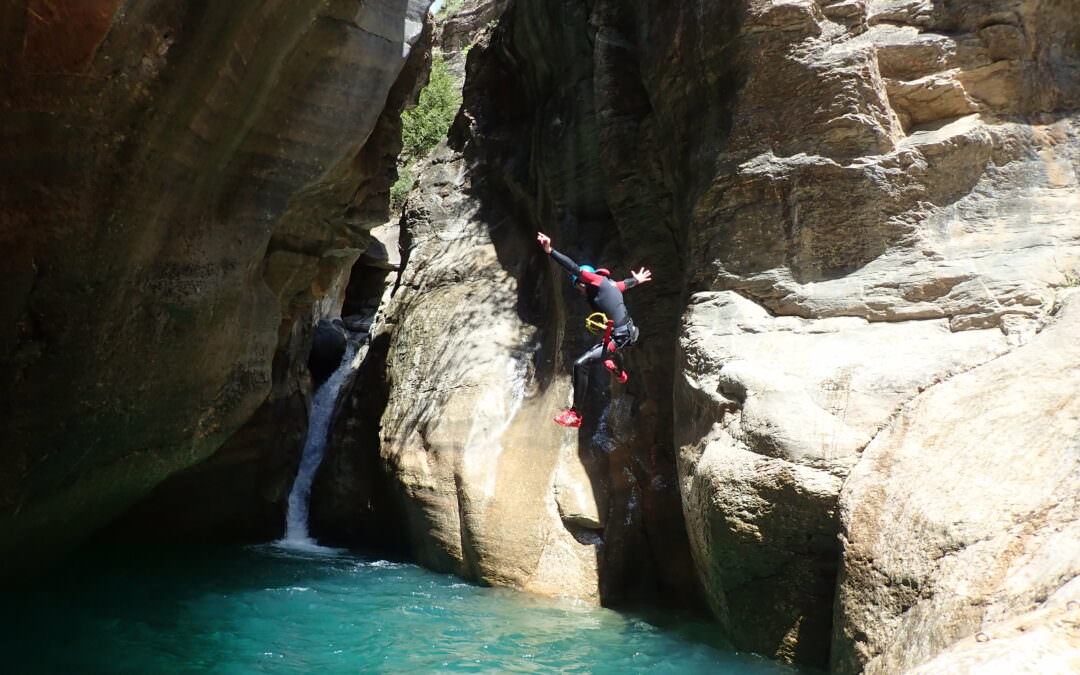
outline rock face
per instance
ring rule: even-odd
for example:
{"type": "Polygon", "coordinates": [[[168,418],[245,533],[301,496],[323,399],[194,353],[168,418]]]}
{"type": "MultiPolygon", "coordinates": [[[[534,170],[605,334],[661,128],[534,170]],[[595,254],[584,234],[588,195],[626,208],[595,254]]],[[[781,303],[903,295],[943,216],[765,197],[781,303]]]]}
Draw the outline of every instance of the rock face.
{"type": "MultiPolygon", "coordinates": [[[[471,3],[442,43],[459,58],[478,26],[483,36],[467,53],[466,99],[447,143],[425,162],[400,224],[401,267],[371,329],[373,359],[361,377],[314,493],[313,516],[345,539],[398,538],[422,563],[484,582],[613,603],[630,599],[706,605],[737,647],[846,672],[1048,671],[1077,662],[1079,417],[1077,402],[1080,242],[1080,18],[1067,0],[519,0],[471,3]],[[627,295],[643,339],[628,353],[629,385],[612,388],[603,370],[593,377],[583,429],[567,432],[549,418],[568,402],[570,363],[591,342],[580,328],[584,307],[533,240],[538,229],[579,262],[654,271],[655,281],[627,295]]],[[[190,484],[247,477],[235,508],[262,510],[286,489],[289,435],[273,432],[281,417],[302,410],[304,367],[315,321],[342,306],[362,317],[391,264],[390,246],[368,247],[367,229],[381,220],[399,106],[413,90],[408,45],[421,39],[417,3],[275,3],[274,11],[154,3],[135,9],[104,1],[84,5],[76,21],[37,21],[53,5],[38,1],[4,8],[5,117],[2,249],[11,277],[3,299],[4,419],[12,439],[0,476],[4,560],[32,560],[31,536],[94,526],[166,475],[205,456],[240,426],[224,450],[167,491],[180,505],[190,484]],[[364,249],[365,277],[341,278],[364,249]]],[[[67,543],[50,534],[40,551],[67,543]]]]}
{"type": "MultiPolygon", "coordinates": [[[[869,445],[843,488],[841,503],[845,564],[837,601],[838,623],[833,652],[834,664],[839,672],[894,673],[924,662],[959,640],[980,633],[990,640],[1010,634],[1009,621],[1033,610],[1061,615],[1080,602],[1080,493],[1075,489],[1080,476],[1080,376],[1080,293],[1074,291],[1064,300],[1056,321],[1021,348],[929,389],[903,407],[895,421],[869,445]]],[[[1080,646],[1074,617],[1070,631],[1068,618],[1058,630],[1045,625],[1042,638],[1030,637],[1029,642],[1072,640],[1071,648],[1050,652],[1080,664],[1080,646]]]]}
{"type": "MultiPolygon", "coordinates": [[[[441,186],[406,214],[403,236],[410,258],[384,318],[391,333],[386,374],[391,393],[383,418],[381,454],[398,488],[414,555],[427,564],[491,583],[597,598],[595,547],[577,541],[560,520],[556,505],[556,478],[560,466],[562,434],[547,418],[558,400],[556,388],[539,394],[536,383],[541,348],[539,328],[522,319],[517,308],[535,296],[542,277],[526,273],[531,251],[519,241],[492,241],[511,224],[491,223],[477,213],[475,202],[463,194],[466,161],[445,148],[425,174],[430,184],[441,186]]],[[[565,459],[572,464],[581,461],[569,452],[565,459]]]]}
{"type": "MultiPolygon", "coordinates": [[[[1057,329],[1060,289],[1076,284],[1080,254],[1077,111],[1080,107],[1080,24],[1064,3],[759,0],[740,2],[519,2],[509,5],[489,43],[471,49],[465,107],[455,127],[455,149],[436,159],[404,222],[413,246],[391,312],[389,405],[383,419],[382,454],[412,522],[413,547],[427,561],[483,580],[532,587],[545,558],[543,538],[561,552],[581,526],[604,541],[596,569],[574,558],[562,592],[587,595],[589,574],[626,592],[635,560],[652,558],[639,578],[676,577],[680,561],[665,569],[655,550],[683,551],[674,508],[684,512],[689,547],[708,604],[737,645],[786,659],[826,665],[833,643],[837,670],[857,670],[883,652],[908,648],[863,627],[888,625],[858,618],[861,612],[904,612],[902,605],[867,610],[843,599],[832,612],[837,573],[854,565],[890,513],[856,507],[867,488],[844,497],[853,521],[841,520],[839,500],[851,471],[874,473],[870,448],[895,433],[919,393],[976,381],[970,376],[1057,329]],[[652,268],[657,280],[628,299],[645,337],[633,354],[631,387],[608,395],[600,386],[587,433],[559,440],[542,414],[566,400],[568,363],[585,344],[574,324],[578,309],[546,262],[529,251],[538,228],[579,261],[652,268]],[[575,452],[584,472],[557,465],[575,452]],[[530,453],[514,445],[527,425],[530,453]],[[450,360],[453,353],[479,359],[472,366],[450,360]],[[613,450],[597,470],[597,450],[613,450]]],[[[973,624],[967,619],[906,660],[871,667],[909,667],[934,657],[973,624]]],[[[1055,589],[1075,564],[1064,556],[1038,572],[1030,588],[1055,589]]],[[[1067,416],[1045,429],[1043,445],[1070,448],[1072,427],[1067,416]]],[[[981,450],[1006,466],[1018,440],[1001,434],[981,450]]],[[[1040,603],[1039,591],[1025,596],[993,617],[1003,621],[1040,603]]],[[[929,406],[917,414],[927,429],[957,421],[929,406]]],[[[971,486],[962,466],[934,469],[971,486]]],[[[951,583],[929,571],[919,588],[951,583]]],[[[682,579],[673,586],[693,595],[693,584],[682,579]]],[[[1009,523],[1037,508],[1026,502],[1009,523]]]]}
{"type": "MultiPolygon", "coordinates": [[[[683,183],[688,217],[689,305],[683,317],[675,407],[684,501],[693,548],[714,611],[740,644],[785,658],[822,663],[828,658],[833,578],[839,558],[837,496],[868,442],[899,424],[894,416],[912,397],[1026,343],[1051,317],[1058,288],[1069,285],[1077,267],[1077,141],[1077,55],[1060,53],[1051,43],[1076,44],[1078,21],[1059,4],[888,2],[751,2],[735,17],[715,17],[732,32],[711,66],[734,81],[722,131],[705,134],[687,123],[687,148],[699,166],[683,183]]],[[[833,665],[842,672],[855,671],[888,640],[882,632],[855,656],[844,638],[837,638],[833,665]]],[[[848,625],[855,603],[839,602],[836,617],[849,641],[864,642],[858,631],[887,630],[878,622],[848,625]]],[[[948,427],[960,410],[926,407],[918,419],[929,428],[948,427]]],[[[1022,441],[1003,436],[982,451],[1006,463],[1022,441]]],[[[1046,429],[1045,443],[1064,450],[1073,428],[1063,421],[1046,429]]],[[[844,570],[858,557],[860,531],[845,532],[844,570]]],[[[883,669],[892,673],[937,653],[929,647],[883,669]]],[[[923,469],[972,489],[970,480],[939,465],[923,469]]],[[[695,87],[671,77],[670,89],[687,92],[695,87]]],[[[928,454],[951,450],[928,438],[928,454]]],[[[682,52],[708,54],[708,44],[692,50],[683,41],[682,52]]],[[[881,611],[867,584],[864,601],[881,611]]],[[[961,634],[942,634],[936,650],[961,634]]],[[[894,540],[877,540],[880,554],[894,540]]]]}
{"type": "MultiPolygon", "coordinates": [[[[402,223],[401,243],[408,255],[381,328],[387,342],[388,405],[382,419],[380,452],[408,525],[411,551],[424,563],[490,583],[511,585],[539,592],[608,601],[644,598],[691,605],[697,594],[683,527],[669,431],[670,405],[660,393],[670,378],[670,361],[664,357],[662,315],[642,329],[657,344],[636,349],[630,385],[609,395],[607,372],[594,377],[593,402],[581,433],[567,431],[550,420],[568,400],[570,363],[588,344],[579,326],[586,310],[534,241],[537,228],[552,230],[558,246],[585,262],[584,253],[620,260],[624,244],[605,212],[605,188],[588,135],[597,128],[566,128],[570,135],[520,143],[539,126],[584,114],[587,124],[597,125],[591,97],[559,91],[569,83],[588,92],[589,79],[552,77],[549,68],[589,73],[587,11],[570,4],[517,3],[511,6],[495,33],[470,49],[466,103],[452,133],[451,145],[434,154],[419,178],[421,189],[410,197],[402,223]],[[559,38],[545,58],[558,56],[556,62],[517,70],[510,64],[535,55],[512,39],[520,29],[523,35],[553,35],[559,38]],[[591,228],[553,225],[556,212],[566,219],[601,218],[591,228]],[[594,191],[578,186],[563,205],[564,180],[571,175],[589,182],[594,191]],[[534,182],[550,185],[559,202],[537,203],[534,182]],[[552,153],[541,162],[536,152],[552,153]]],[[[674,292],[679,276],[669,273],[656,292],[674,292]]],[[[658,302],[643,290],[638,308],[658,302]]],[[[673,327],[678,315],[670,308],[665,318],[673,327]]],[[[630,264],[614,265],[625,277],[630,264]]],[[[641,260],[646,243],[641,240],[636,256],[641,260]]]]}
{"type": "Polygon", "coordinates": [[[8,271],[0,311],[0,395],[6,446],[0,465],[0,553],[5,574],[75,544],[167,476],[206,457],[252,415],[271,389],[271,360],[340,270],[368,245],[364,231],[383,219],[396,146],[368,142],[397,111],[382,117],[384,106],[422,27],[428,2],[397,0],[358,3],[292,0],[253,5],[172,1],[55,3],[29,0],[0,8],[0,103],[3,177],[0,186],[0,260],[8,271]]]}
{"type": "Polygon", "coordinates": [[[818,319],[770,315],[765,309],[735,292],[696,293],[685,316],[682,356],[685,377],[675,390],[680,437],[686,440],[681,457],[688,524],[714,608],[732,631],[777,654],[798,660],[823,661],[827,652],[833,590],[838,560],[836,502],[843,480],[865,446],[896,407],[920,386],[1003,352],[1005,337],[996,331],[972,331],[953,335],[943,321],[922,321],[891,325],[851,317],[818,319]]]}
{"type": "Polygon", "coordinates": [[[909,675],[929,675],[946,672],[961,675],[974,675],[990,672],[1059,675],[1070,675],[1080,668],[1080,602],[1066,599],[1077,595],[1077,584],[1075,579],[1045,603],[1047,607],[1023,614],[1014,619],[993,624],[991,632],[980,632],[960,640],[936,658],[916,668],[905,672],[909,675]]]}

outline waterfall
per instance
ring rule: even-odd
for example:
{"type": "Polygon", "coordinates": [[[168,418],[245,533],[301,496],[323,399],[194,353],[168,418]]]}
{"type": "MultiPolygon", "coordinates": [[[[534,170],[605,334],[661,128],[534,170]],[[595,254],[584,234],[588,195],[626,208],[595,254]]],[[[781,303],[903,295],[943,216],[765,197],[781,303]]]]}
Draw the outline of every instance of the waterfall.
{"type": "Polygon", "coordinates": [[[349,340],[341,362],[337,369],[314,393],[310,407],[308,429],[297,474],[294,480],[288,499],[285,535],[280,544],[311,546],[316,543],[309,536],[308,521],[311,486],[316,472],[322,460],[340,393],[351,380],[366,349],[361,351],[354,341],[349,340]]]}

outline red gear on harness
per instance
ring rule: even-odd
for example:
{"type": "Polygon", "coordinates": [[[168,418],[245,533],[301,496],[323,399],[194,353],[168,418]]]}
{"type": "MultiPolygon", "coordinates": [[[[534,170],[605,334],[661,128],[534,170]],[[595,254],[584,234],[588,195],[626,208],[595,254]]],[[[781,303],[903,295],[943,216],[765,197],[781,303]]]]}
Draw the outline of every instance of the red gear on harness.
{"type": "Polygon", "coordinates": [[[618,346],[611,340],[611,335],[613,331],[614,321],[609,319],[607,322],[606,330],[603,338],[603,342],[607,351],[614,354],[618,346]]]}

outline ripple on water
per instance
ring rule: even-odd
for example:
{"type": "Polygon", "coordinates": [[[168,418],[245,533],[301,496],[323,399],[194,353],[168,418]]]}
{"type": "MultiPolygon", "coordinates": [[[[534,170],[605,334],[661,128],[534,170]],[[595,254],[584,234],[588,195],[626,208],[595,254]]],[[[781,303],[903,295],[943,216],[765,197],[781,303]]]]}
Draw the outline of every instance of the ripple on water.
{"type": "Polygon", "coordinates": [[[795,669],[700,640],[702,625],[621,613],[572,602],[476,586],[408,564],[365,559],[343,550],[321,547],[269,544],[239,549],[164,554],[134,551],[89,554],[32,587],[14,592],[7,605],[14,610],[0,624],[7,672],[133,672],[293,673],[418,672],[613,673],[644,672],[747,674],[800,672],[795,669]]]}

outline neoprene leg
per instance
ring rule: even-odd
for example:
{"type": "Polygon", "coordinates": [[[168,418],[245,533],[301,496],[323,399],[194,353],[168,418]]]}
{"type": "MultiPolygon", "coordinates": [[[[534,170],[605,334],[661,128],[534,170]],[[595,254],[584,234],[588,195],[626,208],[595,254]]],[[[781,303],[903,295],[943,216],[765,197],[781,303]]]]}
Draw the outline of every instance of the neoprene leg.
{"type": "Polygon", "coordinates": [[[604,347],[602,343],[593,346],[579,357],[574,363],[574,409],[581,413],[588,384],[589,369],[595,361],[599,360],[604,352],[604,347]]]}
{"type": "Polygon", "coordinates": [[[624,348],[633,343],[631,335],[627,334],[621,335],[617,333],[611,337],[613,338],[611,343],[605,343],[602,358],[604,365],[609,369],[619,382],[627,382],[627,376],[623,363],[622,355],[624,348]]]}
{"type": "Polygon", "coordinates": [[[623,362],[621,354],[621,350],[614,353],[609,353],[608,357],[615,363],[616,367],[616,372],[623,371],[624,369],[623,362]]]}

